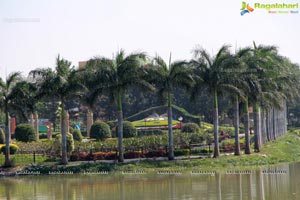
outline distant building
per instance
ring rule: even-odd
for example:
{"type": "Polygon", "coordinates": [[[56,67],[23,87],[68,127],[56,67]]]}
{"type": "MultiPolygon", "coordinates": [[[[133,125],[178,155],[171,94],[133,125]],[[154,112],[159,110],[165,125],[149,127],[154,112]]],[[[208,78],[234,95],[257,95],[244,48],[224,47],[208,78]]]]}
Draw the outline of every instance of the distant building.
{"type": "Polygon", "coordinates": [[[79,69],[82,69],[86,66],[87,62],[88,61],[79,61],[78,66],[79,69]]]}

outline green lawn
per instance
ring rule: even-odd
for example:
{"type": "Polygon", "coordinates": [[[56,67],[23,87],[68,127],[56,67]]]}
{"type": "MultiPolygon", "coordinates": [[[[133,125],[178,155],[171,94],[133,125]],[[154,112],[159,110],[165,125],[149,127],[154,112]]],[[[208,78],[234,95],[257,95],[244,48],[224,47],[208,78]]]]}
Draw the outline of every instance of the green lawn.
{"type": "MultiPolygon", "coordinates": [[[[31,155],[25,154],[15,154],[10,156],[11,160],[13,160],[13,164],[16,166],[28,165],[29,164],[34,163],[34,158],[32,153],[31,155]]],[[[39,164],[43,164],[48,158],[47,156],[40,155],[36,155],[35,158],[35,163],[39,164]]],[[[4,160],[5,158],[3,154],[1,154],[0,157],[0,163],[3,164],[4,164],[4,160]]]]}
{"type": "MultiPolygon", "coordinates": [[[[144,126],[148,127],[161,126],[166,126],[168,125],[168,121],[165,117],[164,120],[160,120],[156,119],[150,121],[140,120],[132,122],[132,124],[136,127],[146,127],[144,126]]],[[[172,125],[176,125],[176,124],[180,123],[180,122],[176,120],[172,120],[172,125]]]]}

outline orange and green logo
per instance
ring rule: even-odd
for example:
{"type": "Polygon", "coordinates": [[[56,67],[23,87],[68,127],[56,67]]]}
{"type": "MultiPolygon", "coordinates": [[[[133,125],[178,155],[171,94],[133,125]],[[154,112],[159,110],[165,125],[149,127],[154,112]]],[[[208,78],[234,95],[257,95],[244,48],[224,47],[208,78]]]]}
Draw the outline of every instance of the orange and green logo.
{"type": "Polygon", "coordinates": [[[250,6],[250,5],[245,2],[242,2],[242,8],[240,10],[242,11],[240,12],[241,16],[242,16],[247,13],[253,12],[255,10],[251,7],[250,6]]]}

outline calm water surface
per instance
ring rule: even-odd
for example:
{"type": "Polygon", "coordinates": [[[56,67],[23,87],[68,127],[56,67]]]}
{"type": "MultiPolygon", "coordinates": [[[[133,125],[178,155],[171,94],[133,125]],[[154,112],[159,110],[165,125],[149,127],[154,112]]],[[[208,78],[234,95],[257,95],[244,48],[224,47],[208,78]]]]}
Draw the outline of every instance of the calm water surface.
{"type": "Polygon", "coordinates": [[[192,174],[188,173],[181,175],[124,175],[120,176],[102,175],[60,175],[38,176],[26,176],[10,178],[0,178],[0,199],[15,200],[30,200],[37,199],[46,200],[50,199],[57,200],[81,200],[86,199],[90,200],[94,199],[117,200],[172,200],[217,199],[221,200],[226,199],[246,199],[285,200],[300,199],[300,163],[284,165],[268,171],[262,170],[252,171],[249,173],[245,171],[239,171],[242,173],[233,174],[229,171],[212,175],[204,174],[192,174]]]}

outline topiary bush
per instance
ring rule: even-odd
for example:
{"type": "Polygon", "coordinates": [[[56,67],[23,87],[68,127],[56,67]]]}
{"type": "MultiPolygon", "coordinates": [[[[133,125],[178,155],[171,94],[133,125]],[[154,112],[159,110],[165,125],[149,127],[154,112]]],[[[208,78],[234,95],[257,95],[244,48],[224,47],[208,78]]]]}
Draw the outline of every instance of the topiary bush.
{"type": "Polygon", "coordinates": [[[102,141],[106,139],[107,138],[111,137],[111,131],[109,125],[104,122],[98,121],[96,121],[91,127],[90,133],[90,137],[95,139],[98,140],[102,140],[102,141]]]}
{"type": "Polygon", "coordinates": [[[183,125],[181,131],[185,133],[198,133],[199,131],[199,126],[195,123],[187,123],[183,125]]]}
{"type": "Polygon", "coordinates": [[[3,129],[0,128],[0,144],[5,144],[5,134],[3,130],[3,129]]]}
{"type": "Polygon", "coordinates": [[[30,124],[20,124],[16,126],[15,132],[15,136],[16,140],[24,142],[30,142],[35,141],[37,140],[37,136],[35,132],[34,127],[30,124]]]}
{"type": "MultiPolygon", "coordinates": [[[[10,144],[10,154],[14,154],[18,151],[19,147],[18,146],[14,144],[10,144]]],[[[6,148],[5,150],[6,145],[1,146],[1,150],[0,148],[1,153],[5,154],[6,150],[6,148]]]]}
{"type": "MultiPolygon", "coordinates": [[[[74,149],[74,142],[73,135],[69,133],[66,134],[67,144],[67,153],[71,153],[74,149]]],[[[61,134],[57,134],[55,139],[54,146],[54,151],[59,152],[61,152],[62,148],[62,136],[61,134]]]]}
{"type": "Polygon", "coordinates": [[[74,129],[72,133],[73,137],[74,140],[79,141],[81,142],[83,138],[81,131],[77,129],[74,129]]]}
{"type": "MultiPolygon", "coordinates": [[[[128,121],[124,121],[123,124],[123,137],[125,138],[136,137],[137,135],[137,130],[133,125],[132,123],[128,121]]],[[[116,132],[118,136],[118,129],[116,132]]]]}

